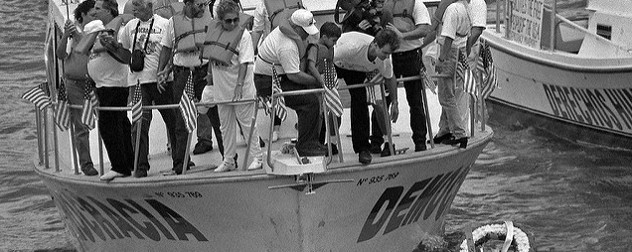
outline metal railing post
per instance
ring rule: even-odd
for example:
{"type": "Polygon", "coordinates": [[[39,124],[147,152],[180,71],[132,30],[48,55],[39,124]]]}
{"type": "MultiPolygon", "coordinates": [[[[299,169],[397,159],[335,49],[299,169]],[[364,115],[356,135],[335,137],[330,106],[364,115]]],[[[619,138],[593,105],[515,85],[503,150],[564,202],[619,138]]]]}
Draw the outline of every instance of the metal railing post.
{"type": "Polygon", "coordinates": [[[555,51],[555,38],[556,22],[555,24],[556,16],[556,0],[553,0],[552,4],[552,8],[550,16],[551,16],[550,25],[550,35],[549,33],[550,50],[551,52],[555,51]]]}
{"type": "Polygon", "coordinates": [[[50,166],[49,164],[48,149],[48,108],[44,110],[44,124],[43,128],[44,142],[43,140],[44,146],[44,166],[47,170],[50,166]]]}
{"type": "Polygon", "coordinates": [[[40,110],[36,108],[36,120],[37,132],[38,152],[38,165],[42,165],[44,160],[43,153],[43,143],[42,134],[43,136],[42,127],[42,114],[40,110]]]}
{"type": "Polygon", "coordinates": [[[505,15],[504,21],[505,19],[505,34],[504,34],[506,39],[509,39],[510,28],[511,26],[512,8],[512,3],[510,0],[506,0],[504,15],[505,15]]]}
{"type": "Polygon", "coordinates": [[[500,12],[501,14],[500,5],[500,0],[496,0],[496,11],[495,15],[496,15],[495,23],[496,33],[500,33],[500,12]]]}
{"type": "Polygon", "coordinates": [[[76,145],[75,138],[74,139],[75,132],[74,123],[69,124],[69,131],[70,149],[71,160],[70,160],[73,167],[74,173],[76,175],[80,174],[79,171],[79,167],[80,165],[78,161],[76,149],[76,145]]]}

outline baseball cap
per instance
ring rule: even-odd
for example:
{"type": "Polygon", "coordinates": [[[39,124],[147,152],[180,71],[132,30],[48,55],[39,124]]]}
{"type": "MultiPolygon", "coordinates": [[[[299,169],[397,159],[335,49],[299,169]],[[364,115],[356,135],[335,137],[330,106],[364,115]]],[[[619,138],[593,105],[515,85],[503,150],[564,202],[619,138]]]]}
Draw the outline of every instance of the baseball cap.
{"type": "Polygon", "coordinates": [[[295,11],[294,11],[290,19],[293,24],[300,26],[310,35],[314,35],[318,33],[318,29],[315,25],[315,21],[311,12],[305,9],[299,9],[295,11]]]}

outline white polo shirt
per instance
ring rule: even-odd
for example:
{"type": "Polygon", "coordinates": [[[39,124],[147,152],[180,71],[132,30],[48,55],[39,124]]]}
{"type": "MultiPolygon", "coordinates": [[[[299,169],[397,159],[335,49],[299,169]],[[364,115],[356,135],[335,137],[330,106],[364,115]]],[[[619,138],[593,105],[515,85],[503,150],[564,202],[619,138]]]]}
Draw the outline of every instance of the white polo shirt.
{"type": "Polygon", "coordinates": [[[343,33],[334,46],[334,64],[339,67],[344,69],[363,72],[371,72],[377,69],[386,78],[393,78],[393,69],[391,56],[384,60],[377,58],[373,61],[368,60],[368,53],[369,47],[374,38],[374,37],[364,33],[356,32],[346,32],[348,33],[343,33]]]}
{"type": "MultiPolygon", "coordinates": [[[[452,48],[458,48],[465,47],[467,43],[467,36],[460,36],[463,35],[469,35],[471,27],[471,23],[467,9],[466,4],[463,0],[451,4],[447,7],[445,13],[443,17],[443,25],[441,31],[440,36],[444,37],[448,37],[453,39],[452,48]]],[[[442,38],[438,41],[442,44],[444,39],[442,38]]]]}
{"type": "Polygon", "coordinates": [[[470,18],[472,27],[481,27],[485,28],[487,23],[487,6],[484,0],[471,0],[467,8],[470,18]]]}

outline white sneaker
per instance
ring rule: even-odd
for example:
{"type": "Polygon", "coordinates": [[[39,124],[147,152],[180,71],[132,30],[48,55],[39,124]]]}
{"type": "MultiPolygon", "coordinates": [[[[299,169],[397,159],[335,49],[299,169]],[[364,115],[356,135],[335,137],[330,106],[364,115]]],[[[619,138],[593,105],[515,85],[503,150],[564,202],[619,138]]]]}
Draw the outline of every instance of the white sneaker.
{"type": "Polygon", "coordinates": [[[254,158],[254,159],[248,168],[249,172],[251,170],[255,170],[263,168],[262,167],[262,165],[263,161],[259,158],[254,158]]]}
{"type": "Polygon", "coordinates": [[[102,181],[106,181],[108,182],[118,177],[126,177],[130,175],[125,175],[121,173],[116,172],[116,171],[111,170],[109,171],[100,177],[101,182],[102,181]]]}
{"type": "Polygon", "coordinates": [[[271,142],[272,140],[272,142],[276,142],[278,139],[278,133],[277,131],[273,131],[272,136],[271,142]]]}
{"type": "Polygon", "coordinates": [[[227,161],[226,159],[219,165],[220,166],[213,171],[216,172],[226,172],[231,171],[236,169],[236,166],[234,162],[232,161],[227,161]]]}

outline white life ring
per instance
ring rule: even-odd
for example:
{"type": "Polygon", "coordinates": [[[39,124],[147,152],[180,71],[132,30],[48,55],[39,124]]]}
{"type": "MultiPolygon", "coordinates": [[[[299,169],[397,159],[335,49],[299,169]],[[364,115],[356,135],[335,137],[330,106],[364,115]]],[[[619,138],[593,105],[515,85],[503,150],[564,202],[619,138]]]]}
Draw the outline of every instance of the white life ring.
{"type": "MultiPolygon", "coordinates": [[[[492,224],[481,226],[477,228],[472,232],[472,236],[475,244],[483,244],[489,240],[495,239],[498,240],[506,240],[505,245],[501,251],[507,251],[507,250],[511,244],[518,252],[530,252],[530,245],[529,240],[527,234],[518,228],[513,226],[513,222],[509,221],[502,224],[492,224]],[[507,230],[513,230],[513,236],[507,237],[507,230]]],[[[460,249],[461,252],[468,252],[468,248],[467,239],[464,239],[461,244],[460,249]]]]}

